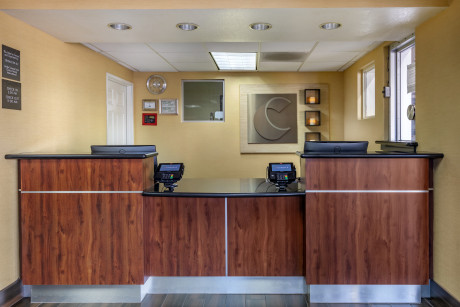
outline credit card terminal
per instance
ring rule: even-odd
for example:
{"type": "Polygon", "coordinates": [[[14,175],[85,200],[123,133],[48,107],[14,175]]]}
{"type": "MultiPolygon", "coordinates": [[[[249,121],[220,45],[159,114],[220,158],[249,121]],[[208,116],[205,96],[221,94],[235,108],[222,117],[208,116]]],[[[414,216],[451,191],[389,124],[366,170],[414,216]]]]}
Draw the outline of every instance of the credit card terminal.
{"type": "Polygon", "coordinates": [[[156,182],[163,183],[165,187],[169,188],[171,190],[176,186],[178,186],[174,184],[181,179],[183,175],[184,171],[184,163],[160,163],[157,167],[154,174],[154,181],[156,182]]]}
{"type": "Polygon", "coordinates": [[[286,189],[287,185],[296,180],[296,169],[293,163],[269,163],[268,170],[268,180],[276,184],[281,189],[286,189]]]}

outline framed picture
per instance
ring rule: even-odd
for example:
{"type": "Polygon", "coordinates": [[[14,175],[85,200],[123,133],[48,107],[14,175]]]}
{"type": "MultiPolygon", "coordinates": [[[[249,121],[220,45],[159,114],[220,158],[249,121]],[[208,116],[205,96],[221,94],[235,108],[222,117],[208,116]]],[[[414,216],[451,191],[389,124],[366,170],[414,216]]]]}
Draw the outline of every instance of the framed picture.
{"type": "Polygon", "coordinates": [[[160,114],[168,114],[177,115],[178,113],[178,99],[160,99],[160,114]]]}
{"type": "Polygon", "coordinates": [[[158,100],[156,99],[143,99],[142,102],[142,109],[145,111],[158,111],[158,100]]]}

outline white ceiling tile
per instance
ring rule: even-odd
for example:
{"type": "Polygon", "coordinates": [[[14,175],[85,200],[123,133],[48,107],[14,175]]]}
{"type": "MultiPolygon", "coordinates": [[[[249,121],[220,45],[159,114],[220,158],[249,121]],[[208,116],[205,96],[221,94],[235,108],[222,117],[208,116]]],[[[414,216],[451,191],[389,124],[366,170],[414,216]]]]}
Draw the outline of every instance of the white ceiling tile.
{"type": "Polygon", "coordinates": [[[204,44],[202,43],[195,43],[191,42],[189,43],[148,43],[149,46],[156,51],[160,53],[179,52],[205,52],[207,51],[204,44]]]}
{"type": "Polygon", "coordinates": [[[139,64],[136,69],[141,72],[177,72],[178,70],[166,63],[162,64],[158,63],[153,64],[147,63],[141,63],[143,64],[139,64]]]}
{"type": "Polygon", "coordinates": [[[333,41],[328,41],[326,42],[319,42],[317,46],[315,47],[315,51],[320,51],[320,52],[324,51],[347,52],[358,52],[364,50],[368,50],[370,46],[371,46],[376,42],[372,41],[337,41],[331,42],[333,41]]]}
{"type": "Polygon", "coordinates": [[[261,44],[260,51],[263,52],[308,52],[312,49],[316,42],[262,42],[261,44]]]}
{"type": "Polygon", "coordinates": [[[160,55],[168,61],[170,62],[179,63],[184,63],[197,62],[202,63],[211,62],[212,60],[211,56],[209,53],[205,52],[200,52],[202,53],[196,52],[185,53],[181,52],[172,52],[170,53],[161,53],[160,55]]]}
{"type": "Polygon", "coordinates": [[[299,71],[303,71],[301,72],[308,71],[339,71],[339,70],[342,66],[346,64],[346,62],[305,62],[299,71]]]}
{"type": "Polygon", "coordinates": [[[259,47],[258,43],[232,42],[233,43],[225,42],[222,42],[218,43],[206,43],[207,50],[210,52],[258,52],[259,47]]]}
{"type": "Polygon", "coordinates": [[[346,62],[351,60],[358,56],[361,53],[357,52],[344,52],[324,51],[320,52],[315,49],[309,56],[307,59],[307,62],[324,62],[328,61],[339,62],[346,62]]]}
{"type": "Polygon", "coordinates": [[[113,52],[108,53],[113,57],[131,66],[140,71],[177,71],[155,53],[153,51],[149,53],[133,53],[113,52]]]}
{"type": "Polygon", "coordinates": [[[152,51],[148,52],[136,53],[132,52],[128,53],[122,52],[106,52],[112,56],[125,62],[134,61],[147,61],[157,63],[165,62],[162,58],[152,51]]]}
{"type": "Polygon", "coordinates": [[[108,52],[141,52],[150,52],[151,50],[146,44],[140,43],[91,43],[91,45],[92,45],[103,51],[108,52]]]}
{"type": "Polygon", "coordinates": [[[170,63],[180,71],[216,71],[218,70],[215,64],[213,63],[170,63]]]}
{"type": "Polygon", "coordinates": [[[260,62],[258,68],[259,71],[297,71],[298,69],[302,64],[301,62],[260,62]]]}

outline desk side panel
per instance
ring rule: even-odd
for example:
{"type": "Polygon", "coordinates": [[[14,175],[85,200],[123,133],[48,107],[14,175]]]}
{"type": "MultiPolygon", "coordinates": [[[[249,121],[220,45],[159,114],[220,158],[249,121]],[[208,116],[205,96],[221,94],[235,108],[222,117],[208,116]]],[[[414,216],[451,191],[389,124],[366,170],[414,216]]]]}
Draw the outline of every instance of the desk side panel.
{"type": "Polygon", "coordinates": [[[21,255],[23,283],[29,285],[99,285],[122,284],[144,284],[144,274],[142,208],[142,196],[138,194],[22,194],[21,209],[22,251],[21,255]]]}
{"type": "Polygon", "coordinates": [[[372,159],[360,158],[313,158],[305,160],[306,184],[306,190],[427,190],[429,185],[429,159],[423,158],[376,158],[372,159]]]}
{"type": "Polygon", "coordinates": [[[306,284],[411,284],[418,285],[427,283],[429,276],[429,228],[428,193],[306,193],[306,284]]]}
{"type": "Polygon", "coordinates": [[[229,276],[303,276],[305,267],[304,260],[304,216],[305,212],[304,197],[297,196],[289,197],[228,198],[228,270],[229,276]]]}
{"type": "Polygon", "coordinates": [[[153,197],[144,197],[144,219],[146,243],[145,248],[145,267],[147,276],[225,276],[225,198],[153,197]]]}
{"type": "Polygon", "coordinates": [[[153,166],[153,158],[145,159],[24,159],[20,161],[21,181],[21,187],[22,191],[142,191],[145,185],[149,183],[146,177],[145,173],[151,170],[148,165],[149,161],[153,166]]]}

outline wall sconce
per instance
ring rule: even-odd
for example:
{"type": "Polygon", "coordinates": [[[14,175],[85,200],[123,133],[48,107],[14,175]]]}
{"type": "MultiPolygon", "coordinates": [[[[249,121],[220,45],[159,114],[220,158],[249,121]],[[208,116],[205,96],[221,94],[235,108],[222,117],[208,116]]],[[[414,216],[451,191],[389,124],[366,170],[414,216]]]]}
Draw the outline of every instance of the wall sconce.
{"type": "Polygon", "coordinates": [[[321,133],[319,132],[306,132],[305,135],[305,141],[321,141],[321,133]]]}
{"type": "Polygon", "coordinates": [[[305,111],[305,125],[308,126],[320,126],[320,111],[305,111]]]}
{"type": "Polygon", "coordinates": [[[305,104],[320,104],[320,89],[305,89],[305,104]]]}

